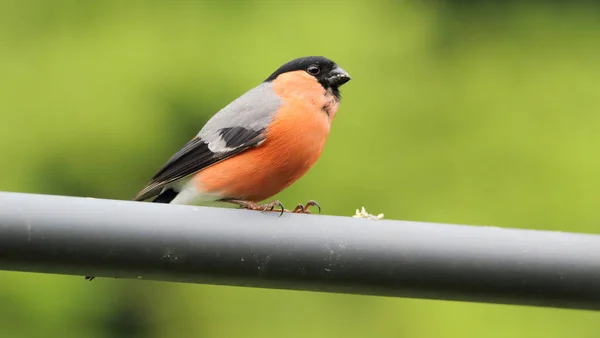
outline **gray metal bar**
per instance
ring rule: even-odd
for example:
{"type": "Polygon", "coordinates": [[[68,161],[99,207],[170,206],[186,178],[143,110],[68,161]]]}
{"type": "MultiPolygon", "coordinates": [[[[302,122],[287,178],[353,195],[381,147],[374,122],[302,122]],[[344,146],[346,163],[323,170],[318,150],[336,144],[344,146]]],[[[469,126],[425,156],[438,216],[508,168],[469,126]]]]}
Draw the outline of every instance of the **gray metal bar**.
{"type": "Polygon", "coordinates": [[[171,281],[374,295],[600,310],[600,236],[583,234],[385,220],[371,220],[331,216],[266,213],[235,209],[181,206],[151,203],[15,193],[0,193],[0,269],[7,270],[171,281]]]}

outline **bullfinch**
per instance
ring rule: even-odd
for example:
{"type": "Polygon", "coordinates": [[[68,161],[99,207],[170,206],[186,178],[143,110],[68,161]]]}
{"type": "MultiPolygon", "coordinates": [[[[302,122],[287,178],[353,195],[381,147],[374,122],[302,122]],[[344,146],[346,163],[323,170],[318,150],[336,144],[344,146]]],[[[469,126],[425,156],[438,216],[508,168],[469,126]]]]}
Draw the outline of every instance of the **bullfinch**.
{"type": "MultiPolygon", "coordinates": [[[[273,211],[275,207],[281,208],[281,212],[309,213],[309,206],[321,207],[314,201],[299,205],[293,210],[286,210],[281,202],[277,200],[264,204],[258,203],[277,194],[303,176],[317,161],[324,147],[341,100],[339,88],[351,79],[350,75],[333,61],[321,56],[309,56],[292,60],[282,65],[261,83],[243,94],[212,116],[200,131],[177,152],[158,170],[147,184],[132,200],[143,201],[154,197],[153,202],[162,203],[197,205],[213,202],[228,202],[250,210],[273,211]]],[[[89,281],[95,277],[86,277],[89,281]]]]}
{"type": "MultiPolygon", "coordinates": [[[[310,56],[296,59],[284,64],[257,86],[246,92],[215,114],[196,135],[166,162],[154,175],[148,184],[133,199],[137,201],[143,201],[156,196],[152,202],[197,205],[209,202],[228,202],[253,210],[273,210],[276,206],[287,212],[279,200],[264,204],[258,203],[279,193],[305,174],[316,162],[324,147],[341,100],[339,88],[350,80],[350,75],[334,62],[322,56],[310,56]]],[[[319,206],[313,200],[305,205],[299,204],[292,212],[308,213],[308,206],[319,206]]]]}

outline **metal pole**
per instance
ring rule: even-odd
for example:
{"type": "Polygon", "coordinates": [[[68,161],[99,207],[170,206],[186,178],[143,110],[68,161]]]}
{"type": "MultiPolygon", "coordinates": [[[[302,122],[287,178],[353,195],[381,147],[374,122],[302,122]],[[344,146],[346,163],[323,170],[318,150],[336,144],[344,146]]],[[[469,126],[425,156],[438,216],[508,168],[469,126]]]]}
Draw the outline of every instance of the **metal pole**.
{"type": "Polygon", "coordinates": [[[344,293],[586,309],[600,310],[600,236],[594,235],[490,227],[363,219],[317,215],[265,213],[243,210],[15,193],[0,193],[0,269],[19,271],[126,278],[344,293]]]}

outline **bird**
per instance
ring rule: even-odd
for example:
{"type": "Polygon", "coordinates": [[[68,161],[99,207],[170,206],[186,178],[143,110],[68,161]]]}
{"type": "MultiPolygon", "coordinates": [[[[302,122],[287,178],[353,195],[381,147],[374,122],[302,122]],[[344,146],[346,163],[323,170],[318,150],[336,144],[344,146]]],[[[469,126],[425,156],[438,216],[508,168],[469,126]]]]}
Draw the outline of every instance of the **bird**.
{"type": "MultiPolygon", "coordinates": [[[[321,207],[316,201],[310,200],[304,204],[299,204],[292,210],[287,210],[279,200],[260,204],[285,189],[307,173],[319,159],[329,135],[332,124],[341,102],[340,87],[351,80],[351,76],[335,62],[325,56],[303,56],[284,63],[259,84],[247,91],[214,114],[195,136],[165,162],[132,200],[145,201],[152,198],[154,203],[197,205],[213,202],[225,202],[248,210],[273,211],[278,207],[281,213],[308,213],[311,206],[321,207]]],[[[85,277],[90,280],[95,277],[85,277]]]]}
{"type": "MultiPolygon", "coordinates": [[[[164,164],[154,175],[144,188],[133,198],[138,202],[157,196],[152,202],[176,204],[199,204],[216,201],[233,203],[250,210],[264,210],[279,206],[285,211],[279,200],[264,204],[257,203],[282,191],[301,177],[315,164],[323,149],[341,100],[340,87],[351,79],[350,75],[333,61],[323,56],[309,56],[295,59],[282,65],[261,83],[240,96],[211,117],[201,130],[164,164]]],[[[293,212],[307,212],[307,208],[299,205],[293,212]]],[[[317,202],[310,201],[311,206],[317,202]]]]}

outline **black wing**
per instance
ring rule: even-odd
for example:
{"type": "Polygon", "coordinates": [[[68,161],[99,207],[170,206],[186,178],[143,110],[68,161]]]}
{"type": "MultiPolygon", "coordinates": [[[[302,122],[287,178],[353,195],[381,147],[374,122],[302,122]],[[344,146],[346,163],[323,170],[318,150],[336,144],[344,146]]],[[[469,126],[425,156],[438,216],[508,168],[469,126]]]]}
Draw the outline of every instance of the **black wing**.
{"type": "Polygon", "coordinates": [[[221,147],[214,152],[209,149],[210,142],[204,140],[199,137],[194,138],[168,160],[165,165],[156,172],[149,183],[133,199],[139,201],[145,200],[158,194],[167,185],[175,181],[195,173],[207,167],[217,163],[258,145],[265,140],[264,130],[254,130],[241,127],[221,128],[218,133],[219,137],[215,140],[221,147]]]}

